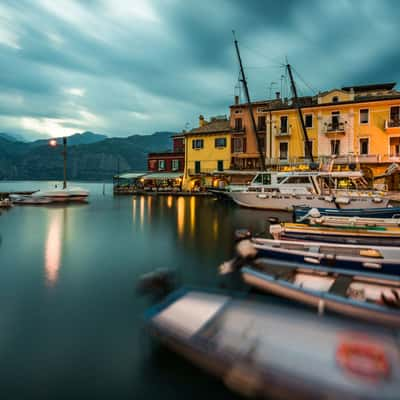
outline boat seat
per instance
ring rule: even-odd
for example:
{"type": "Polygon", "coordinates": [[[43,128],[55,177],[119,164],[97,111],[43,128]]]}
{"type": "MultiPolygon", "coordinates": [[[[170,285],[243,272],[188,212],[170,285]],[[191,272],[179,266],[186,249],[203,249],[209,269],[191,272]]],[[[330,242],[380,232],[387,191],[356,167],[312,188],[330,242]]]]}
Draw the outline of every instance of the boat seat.
{"type": "Polygon", "coordinates": [[[275,279],[279,279],[289,281],[293,280],[298,270],[294,269],[285,267],[269,265],[262,264],[258,266],[262,271],[266,273],[275,279]]]}
{"type": "Polygon", "coordinates": [[[329,290],[329,293],[340,296],[347,297],[347,291],[349,287],[353,280],[354,279],[350,276],[343,275],[339,275],[335,280],[329,290]]]}

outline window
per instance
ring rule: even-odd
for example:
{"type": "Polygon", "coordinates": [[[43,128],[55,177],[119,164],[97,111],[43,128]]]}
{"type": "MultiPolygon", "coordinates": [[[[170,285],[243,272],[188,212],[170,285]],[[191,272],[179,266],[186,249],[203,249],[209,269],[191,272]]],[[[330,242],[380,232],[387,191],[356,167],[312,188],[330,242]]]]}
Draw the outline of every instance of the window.
{"type": "Polygon", "coordinates": [[[216,138],[215,141],[215,148],[221,148],[226,147],[226,138],[216,138]]]}
{"type": "Polygon", "coordinates": [[[244,151],[243,140],[242,138],[233,138],[232,140],[232,144],[233,152],[235,153],[239,153],[244,151]]]}
{"type": "Polygon", "coordinates": [[[313,115],[311,114],[306,114],[305,117],[305,124],[306,128],[312,128],[313,124],[313,115]]]}
{"type": "Polygon", "coordinates": [[[337,103],[339,101],[339,97],[337,96],[335,96],[332,98],[332,102],[337,103]]]}
{"type": "Polygon", "coordinates": [[[389,126],[395,127],[399,127],[400,125],[400,106],[395,106],[390,108],[390,124],[389,126]]]}
{"type": "Polygon", "coordinates": [[[224,170],[223,165],[223,160],[218,160],[217,163],[217,169],[218,171],[222,171],[224,170]]]}
{"type": "Polygon", "coordinates": [[[360,154],[363,155],[367,155],[369,152],[369,139],[367,138],[361,138],[360,141],[360,154]]]}
{"type": "Polygon", "coordinates": [[[360,109],[360,124],[368,124],[369,120],[369,109],[360,109]]]}
{"type": "Polygon", "coordinates": [[[290,177],[282,183],[285,184],[310,184],[310,182],[309,177],[303,177],[299,176],[297,177],[293,176],[295,177],[290,177]]]}
{"type": "Polygon", "coordinates": [[[204,140],[202,139],[193,139],[192,142],[192,149],[202,149],[204,146],[204,140]]]}
{"type": "Polygon", "coordinates": [[[236,118],[235,121],[235,130],[240,130],[244,129],[242,127],[242,119],[240,118],[236,118]]]}
{"type": "Polygon", "coordinates": [[[331,113],[331,121],[332,128],[333,130],[337,130],[339,128],[340,120],[340,113],[339,111],[335,111],[331,113]]]}
{"type": "Polygon", "coordinates": [[[258,175],[257,175],[255,179],[254,179],[252,183],[254,184],[258,184],[269,185],[271,184],[271,175],[269,174],[260,174],[258,175]]]}
{"type": "Polygon", "coordinates": [[[286,116],[281,116],[280,119],[280,133],[288,133],[288,117],[286,116]]]}
{"type": "Polygon", "coordinates": [[[331,154],[334,155],[339,155],[340,153],[340,140],[332,140],[330,141],[331,145],[331,154]]]}
{"type": "Polygon", "coordinates": [[[312,142],[310,139],[308,142],[304,142],[304,157],[307,158],[311,158],[312,150],[312,142]]]}
{"type": "Polygon", "coordinates": [[[173,160],[172,161],[172,170],[175,171],[179,170],[180,166],[180,160],[175,159],[173,160]]]}
{"type": "Polygon", "coordinates": [[[279,156],[280,160],[287,160],[288,158],[288,142],[280,142],[279,147],[279,156]]]}
{"type": "Polygon", "coordinates": [[[265,152],[265,137],[263,136],[259,136],[258,139],[258,145],[260,146],[260,150],[261,152],[265,152]]]}
{"type": "Polygon", "coordinates": [[[158,170],[165,170],[165,160],[158,160],[158,170]]]}
{"type": "Polygon", "coordinates": [[[195,173],[198,174],[201,172],[201,165],[200,161],[195,161],[195,173]]]}
{"type": "Polygon", "coordinates": [[[258,129],[261,130],[265,130],[266,126],[266,117],[264,116],[259,116],[258,119],[258,129]]]}

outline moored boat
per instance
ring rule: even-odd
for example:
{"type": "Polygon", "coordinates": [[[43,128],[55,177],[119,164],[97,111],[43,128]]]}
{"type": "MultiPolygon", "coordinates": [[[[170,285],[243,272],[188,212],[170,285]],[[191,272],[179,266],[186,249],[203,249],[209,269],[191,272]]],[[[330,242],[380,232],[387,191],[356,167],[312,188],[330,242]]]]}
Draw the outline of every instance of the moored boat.
{"type": "Polygon", "coordinates": [[[304,303],[318,307],[320,312],[325,309],[355,317],[393,326],[400,327],[400,278],[381,274],[380,275],[354,271],[334,269],[316,266],[311,266],[304,263],[292,263],[274,259],[258,258],[249,266],[241,269],[242,276],[246,283],[266,291],[304,303]]]}
{"type": "Polygon", "coordinates": [[[279,240],[309,240],[313,241],[349,244],[377,245],[382,246],[400,246],[400,228],[396,227],[354,227],[348,226],[344,227],[314,226],[298,223],[283,223],[281,224],[275,224],[270,226],[270,232],[274,239],[279,240]]]}
{"type": "Polygon", "coordinates": [[[53,201],[58,202],[70,202],[74,201],[79,202],[86,202],[89,194],[89,191],[85,189],[77,187],[70,187],[63,189],[56,189],[43,191],[39,191],[32,194],[33,199],[43,198],[47,198],[53,201]]]}
{"type": "MultiPolygon", "coordinates": [[[[248,245],[253,247],[256,251],[255,257],[279,259],[294,262],[299,262],[311,265],[316,265],[333,268],[357,270],[367,272],[400,275],[400,248],[392,247],[358,245],[334,244],[322,242],[304,241],[274,240],[270,239],[254,238],[241,245],[248,245]]],[[[239,257],[244,255],[240,253],[242,247],[238,246],[239,257]]]]}
{"type": "Polygon", "coordinates": [[[173,293],[163,302],[151,308],[146,314],[146,320],[151,332],[161,341],[174,351],[221,379],[229,388],[251,397],[268,397],[311,399],[326,398],[328,393],[330,399],[396,399],[400,390],[400,368],[397,343],[391,331],[362,323],[326,316],[322,319],[306,311],[254,301],[241,296],[233,297],[223,292],[212,292],[187,288],[173,293]]]}
{"type": "Polygon", "coordinates": [[[5,199],[0,199],[0,208],[9,208],[13,206],[13,203],[11,199],[9,198],[3,198],[5,199]]]}
{"type": "MultiPolygon", "coordinates": [[[[347,208],[343,209],[337,208],[316,208],[319,216],[330,216],[353,217],[378,218],[400,218],[400,207],[377,207],[375,208],[347,208]]],[[[306,206],[295,206],[293,209],[293,222],[300,222],[303,218],[307,218],[313,208],[306,206]]],[[[314,211],[314,215],[316,215],[314,211]]]]}
{"type": "Polygon", "coordinates": [[[23,205],[43,205],[50,204],[54,202],[55,201],[50,198],[46,197],[33,197],[30,195],[10,195],[14,204],[23,205]]]}

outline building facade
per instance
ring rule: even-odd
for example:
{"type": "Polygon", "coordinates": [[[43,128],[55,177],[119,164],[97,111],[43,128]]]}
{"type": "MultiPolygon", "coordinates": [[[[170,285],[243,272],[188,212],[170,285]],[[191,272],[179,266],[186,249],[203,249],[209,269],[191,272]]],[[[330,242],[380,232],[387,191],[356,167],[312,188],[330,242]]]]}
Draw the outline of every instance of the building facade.
{"type": "Polygon", "coordinates": [[[155,172],[183,172],[185,163],[185,150],[184,139],[185,141],[184,135],[180,134],[172,137],[173,141],[173,150],[169,152],[149,153],[147,159],[148,171],[155,172]]]}
{"type": "Polygon", "coordinates": [[[327,91],[316,96],[299,98],[310,147],[306,146],[306,142],[297,110],[291,100],[280,98],[278,93],[276,99],[256,102],[252,104],[256,125],[256,135],[252,127],[248,104],[235,104],[230,107],[230,125],[232,133],[232,168],[245,169],[259,168],[260,164],[259,150],[265,155],[266,166],[277,164],[283,165],[299,164],[310,160],[310,148],[315,159],[336,156],[336,163],[346,165],[352,160],[360,164],[361,168],[369,168],[373,174],[381,174],[391,163],[400,161],[400,92],[395,90],[395,83],[347,87],[327,91]],[[257,143],[256,136],[260,138],[257,143]]]}
{"type": "Polygon", "coordinates": [[[230,122],[225,116],[221,117],[213,117],[210,121],[206,121],[203,116],[199,116],[199,127],[185,133],[185,170],[183,183],[183,187],[188,190],[198,190],[198,188],[208,186],[213,186],[221,173],[230,168],[231,158],[231,135],[230,122]]]}

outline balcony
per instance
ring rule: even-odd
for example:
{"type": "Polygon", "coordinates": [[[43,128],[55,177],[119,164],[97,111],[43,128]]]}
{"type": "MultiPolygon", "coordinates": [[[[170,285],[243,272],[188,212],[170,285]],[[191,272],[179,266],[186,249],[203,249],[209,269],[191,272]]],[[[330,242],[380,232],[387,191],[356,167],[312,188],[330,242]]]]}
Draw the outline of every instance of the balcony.
{"type": "Polygon", "coordinates": [[[389,132],[391,133],[395,133],[400,132],[400,118],[398,119],[385,120],[384,129],[389,132]]]}
{"type": "Polygon", "coordinates": [[[244,126],[242,127],[235,127],[231,128],[232,130],[232,134],[243,134],[247,131],[246,130],[244,126]]]}
{"type": "Polygon", "coordinates": [[[328,134],[334,133],[337,134],[345,134],[345,122],[339,121],[330,121],[332,122],[325,123],[325,133],[328,134]]]}
{"type": "Polygon", "coordinates": [[[211,175],[217,171],[217,168],[212,169],[206,168],[201,168],[200,171],[197,170],[193,168],[193,169],[188,168],[188,175],[193,176],[211,175]]]}

